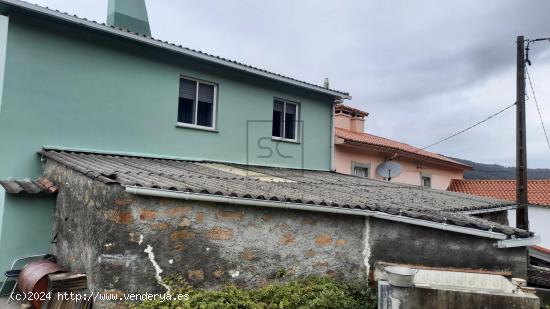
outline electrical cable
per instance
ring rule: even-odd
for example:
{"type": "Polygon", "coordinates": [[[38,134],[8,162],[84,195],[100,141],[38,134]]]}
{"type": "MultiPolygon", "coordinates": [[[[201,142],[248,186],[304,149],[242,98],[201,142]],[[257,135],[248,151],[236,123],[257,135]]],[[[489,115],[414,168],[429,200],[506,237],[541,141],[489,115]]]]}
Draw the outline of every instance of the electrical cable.
{"type": "Polygon", "coordinates": [[[548,136],[547,130],[546,130],[541,112],[538,101],[535,94],[534,87],[532,83],[531,78],[527,67],[526,65],[525,69],[533,97],[537,110],[541,125],[545,135],[546,141],[549,149],[550,151],[550,140],[548,136]]]}
{"type": "Polygon", "coordinates": [[[453,134],[449,136],[439,140],[427,146],[417,150],[414,152],[416,153],[421,151],[439,144],[459,135],[474,128],[479,125],[493,118],[507,110],[516,105],[516,103],[514,103],[510,105],[489,116],[482,120],[468,127],[453,134]]]}

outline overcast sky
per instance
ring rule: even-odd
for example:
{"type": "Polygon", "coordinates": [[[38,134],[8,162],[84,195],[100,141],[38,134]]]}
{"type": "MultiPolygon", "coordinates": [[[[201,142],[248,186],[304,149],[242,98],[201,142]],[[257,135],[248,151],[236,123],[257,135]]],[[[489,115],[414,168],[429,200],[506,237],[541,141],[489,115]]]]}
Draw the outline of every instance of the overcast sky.
{"type": "MultiPolygon", "coordinates": [[[[325,76],[330,78],[331,88],[350,92],[354,99],[346,103],[371,113],[366,122],[367,132],[422,147],[451,134],[480,120],[515,101],[515,37],[522,34],[527,38],[550,37],[550,0],[490,0],[432,1],[358,0],[351,1],[289,0],[266,1],[248,0],[231,1],[147,0],[152,36],[321,85],[325,76]]],[[[515,165],[515,111],[511,109],[496,118],[462,135],[430,149],[439,153],[485,163],[515,165]]],[[[542,42],[532,46],[533,67],[529,67],[546,126],[550,130],[550,42],[542,42]]],[[[550,150],[546,143],[533,99],[527,101],[529,167],[550,167],[550,150]]],[[[107,0],[29,0],[36,3],[102,22],[106,20],[107,0]]]]}

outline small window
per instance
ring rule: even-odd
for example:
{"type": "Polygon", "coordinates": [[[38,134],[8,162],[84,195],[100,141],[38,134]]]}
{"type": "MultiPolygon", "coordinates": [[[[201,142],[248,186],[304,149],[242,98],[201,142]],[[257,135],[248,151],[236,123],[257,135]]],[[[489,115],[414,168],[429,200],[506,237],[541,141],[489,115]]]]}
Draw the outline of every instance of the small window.
{"type": "Polygon", "coordinates": [[[421,186],[431,188],[431,177],[426,175],[422,175],[421,178],[421,186]]]}
{"type": "Polygon", "coordinates": [[[359,177],[368,178],[370,178],[370,163],[362,163],[352,162],[352,175],[359,177]]]}
{"type": "Polygon", "coordinates": [[[272,136],[275,138],[286,140],[297,141],[298,105],[298,104],[277,99],[275,98],[273,108],[273,113],[272,136]]]}
{"type": "Polygon", "coordinates": [[[178,123],[185,126],[210,128],[214,128],[216,101],[216,94],[217,88],[215,84],[200,81],[187,78],[180,78],[180,86],[178,112],[178,123]]]}

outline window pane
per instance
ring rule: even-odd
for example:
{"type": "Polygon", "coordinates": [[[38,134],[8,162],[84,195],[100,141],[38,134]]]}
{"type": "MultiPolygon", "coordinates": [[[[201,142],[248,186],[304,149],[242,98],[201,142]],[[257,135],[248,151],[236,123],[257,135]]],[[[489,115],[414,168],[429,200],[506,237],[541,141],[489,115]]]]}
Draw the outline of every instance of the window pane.
{"type": "Polygon", "coordinates": [[[197,125],[212,127],[213,125],[213,114],[214,92],[214,86],[205,84],[199,83],[197,118],[197,125]]]}
{"type": "Polygon", "coordinates": [[[178,114],[178,122],[193,124],[194,120],[194,100],[193,100],[181,98],[179,99],[178,114]]]}
{"type": "Polygon", "coordinates": [[[178,122],[193,124],[195,116],[195,105],[196,87],[196,83],[197,82],[185,79],[180,79],[180,94],[178,110],[178,122]]]}
{"type": "Polygon", "coordinates": [[[285,122],[284,137],[288,139],[295,139],[296,119],[296,112],[297,108],[295,104],[286,103],[285,118],[285,122]]]}
{"type": "Polygon", "coordinates": [[[359,167],[355,167],[354,170],[354,174],[355,176],[364,177],[368,177],[368,169],[366,168],[359,167]]]}
{"type": "Polygon", "coordinates": [[[283,127],[283,119],[284,107],[284,103],[278,100],[274,101],[273,114],[272,135],[272,136],[277,137],[283,137],[282,131],[283,127]]]}

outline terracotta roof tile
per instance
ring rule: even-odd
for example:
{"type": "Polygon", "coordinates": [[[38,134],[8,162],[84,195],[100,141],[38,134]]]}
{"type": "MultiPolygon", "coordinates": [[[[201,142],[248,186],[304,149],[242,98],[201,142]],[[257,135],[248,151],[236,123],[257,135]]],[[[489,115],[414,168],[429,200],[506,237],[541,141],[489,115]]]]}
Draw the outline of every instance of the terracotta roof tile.
{"type": "MultiPolygon", "coordinates": [[[[503,200],[514,201],[516,200],[516,184],[515,180],[477,180],[453,179],[450,184],[448,190],[451,191],[486,197],[494,198],[503,200]]],[[[528,180],[528,200],[530,204],[546,206],[550,207],[550,179],[545,180],[528,180]]]]}
{"type": "Polygon", "coordinates": [[[57,192],[57,188],[52,182],[44,178],[40,178],[36,181],[26,180],[0,180],[0,186],[2,186],[7,193],[12,194],[26,193],[29,194],[37,194],[41,193],[46,194],[52,194],[57,192]]]}
{"type": "Polygon", "coordinates": [[[365,111],[358,109],[342,104],[336,104],[335,109],[336,112],[346,112],[352,114],[353,114],[358,117],[365,117],[369,115],[369,113],[365,111]]]}
{"type": "Polygon", "coordinates": [[[465,169],[471,169],[471,166],[459,162],[438,154],[432,152],[426,151],[408,144],[370,134],[354,132],[341,128],[336,127],[335,132],[336,136],[345,140],[353,142],[385,148],[389,151],[401,152],[405,154],[414,155],[419,157],[437,161],[444,164],[450,164],[465,169]]]}

